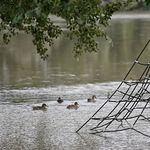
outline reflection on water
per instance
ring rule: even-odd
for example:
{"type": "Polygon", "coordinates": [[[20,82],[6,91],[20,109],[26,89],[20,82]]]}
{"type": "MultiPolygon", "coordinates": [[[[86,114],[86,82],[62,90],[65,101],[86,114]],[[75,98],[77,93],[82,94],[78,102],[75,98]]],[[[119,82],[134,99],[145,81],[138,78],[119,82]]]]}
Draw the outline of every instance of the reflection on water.
{"type": "MultiPolygon", "coordinates": [[[[14,37],[9,45],[4,45],[1,37],[0,41],[0,110],[0,149],[8,150],[9,149],[16,149],[20,150],[24,149],[51,150],[61,149],[72,150],[84,149],[90,150],[109,149],[146,149],[149,145],[149,139],[146,138],[134,132],[127,131],[115,134],[97,136],[88,134],[88,130],[93,124],[89,123],[82,132],[80,136],[74,132],[106,101],[108,92],[111,93],[116,89],[119,83],[124,77],[139,54],[145,45],[149,38],[149,34],[150,26],[149,17],[135,17],[132,19],[127,19],[132,16],[128,14],[128,17],[119,18],[115,17],[110,22],[110,27],[106,29],[109,37],[113,39],[113,45],[101,38],[95,38],[99,43],[99,52],[90,54],[86,53],[81,56],[78,62],[73,56],[72,49],[74,41],[64,41],[63,36],[56,40],[54,45],[48,50],[49,58],[45,61],[41,60],[37,53],[35,48],[32,43],[32,37],[23,33],[14,37]],[[41,104],[44,102],[49,106],[47,111],[32,111],[32,107],[37,104],[41,104]],[[78,110],[67,110],[66,106],[72,103],[77,100],[80,106],[78,110]],[[98,98],[96,103],[87,103],[86,99],[95,94],[98,98]],[[61,97],[66,101],[61,104],[57,104],[58,97],[61,97]]],[[[141,67],[135,67],[131,75],[127,80],[131,77],[135,78],[139,78],[144,69],[141,67]]],[[[147,63],[149,60],[150,50],[149,52],[150,45],[149,45],[139,61],[147,63]]]]}
{"type": "MultiPolygon", "coordinates": [[[[66,85],[83,84],[100,82],[117,81],[121,81],[127,72],[138,55],[145,45],[149,38],[149,30],[150,26],[149,19],[135,19],[113,19],[110,23],[110,28],[107,28],[108,36],[113,39],[113,45],[101,38],[96,39],[99,43],[99,47],[100,51],[97,53],[87,54],[89,53],[84,54],[80,57],[78,62],[73,56],[72,49],[73,45],[73,41],[64,41],[63,37],[56,40],[54,45],[48,50],[49,58],[45,62],[41,60],[37,53],[35,48],[32,43],[32,37],[28,35],[22,33],[14,37],[9,45],[4,45],[1,38],[0,43],[1,43],[0,54],[0,68],[2,71],[0,74],[0,86],[2,90],[6,88],[10,89],[26,87],[41,87],[62,85],[66,85]]],[[[142,61],[149,61],[149,51],[146,51],[143,55],[142,61]]],[[[138,72],[136,69],[134,76],[136,76],[138,72]]]]}

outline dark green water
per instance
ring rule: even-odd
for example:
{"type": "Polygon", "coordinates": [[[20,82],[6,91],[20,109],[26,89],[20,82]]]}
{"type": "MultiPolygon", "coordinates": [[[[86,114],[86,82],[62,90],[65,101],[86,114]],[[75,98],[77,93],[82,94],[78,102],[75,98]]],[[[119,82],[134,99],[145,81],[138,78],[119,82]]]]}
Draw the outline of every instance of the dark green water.
{"type": "MultiPolygon", "coordinates": [[[[140,17],[133,15],[134,18],[130,15],[123,18],[114,17],[114,19],[110,22],[110,26],[107,30],[108,36],[112,39],[113,43],[113,47],[109,40],[107,41],[102,38],[95,39],[99,42],[99,49],[100,49],[98,53],[84,54],[80,57],[78,62],[73,56],[72,50],[74,41],[70,41],[64,40],[64,36],[55,41],[55,44],[48,50],[49,58],[45,61],[41,60],[39,56],[36,52],[36,50],[31,41],[32,37],[28,35],[22,33],[12,38],[10,45],[4,45],[1,37],[0,44],[1,42],[0,51],[0,89],[18,89],[26,87],[49,87],[61,85],[74,85],[79,84],[98,83],[114,81],[121,81],[124,77],[139,54],[149,39],[149,35],[150,25],[149,18],[140,17]]],[[[149,60],[150,51],[148,49],[142,56],[142,61],[148,62],[149,60]]],[[[137,70],[133,73],[133,77],[138,76],[139,70],[137,70]]]]}

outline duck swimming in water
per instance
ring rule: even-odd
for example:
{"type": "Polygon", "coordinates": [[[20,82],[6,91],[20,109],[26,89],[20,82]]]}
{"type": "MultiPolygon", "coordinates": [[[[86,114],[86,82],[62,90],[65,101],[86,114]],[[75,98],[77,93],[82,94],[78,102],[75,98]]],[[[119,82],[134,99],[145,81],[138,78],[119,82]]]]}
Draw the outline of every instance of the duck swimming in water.
{"type": "Polygon", "coordinates": [[[37,106],[33,107],[33,110],[43,110],[47,108],[45,107],[49,107],[45,104],[42,104],[42,106],[37,106]]]}
{"type": "Polygon", "coordinates": [[[75,101],[74,105],[68,105],[67,108],[70,109],[78,109],[78,105],[80,105],[76,102],[75,101]]]}
{"type": "Polygon", "coordinates": [[[57,101],[58,103],[62,103],[64,101],[59,97],[57,101]]]}
{"type": "Polygon", "coordinates": [[[86,101],[91,102],[96,102],[95,98],[96,99],[98,98],[94,95],[93,94],[92,99],[89,99],[86,101]]]}

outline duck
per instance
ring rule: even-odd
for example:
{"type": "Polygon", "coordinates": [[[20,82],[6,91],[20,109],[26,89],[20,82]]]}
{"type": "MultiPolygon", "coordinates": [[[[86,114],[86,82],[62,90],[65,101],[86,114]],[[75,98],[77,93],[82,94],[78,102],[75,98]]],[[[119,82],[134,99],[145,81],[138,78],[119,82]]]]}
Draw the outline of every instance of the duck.
{"type": "Polygon", "coordinates": [[[59,97],[57,101],[58,103],[62,103],[64,101],[59,97]]]}
{"type": "Polygon", "coordinates": [[[45,107],[49,107],[45,104],[42,104],[42,106],[37,106],[33,107],[33,110],[43,110],[47,108],[45,107]]]}
{"type": "Polygon", "coordinates": [[[98,98],[94,95],[93,94],[92,99],[87,99],[88,102],[96,102],[95,98],[96,99],[98,98]]]}
{"type": "Polygon", "coordinates": [[[70,109],[78,109],[78,105],[80,105],[76,102],[75,101],[74,105],[68,105],[67,108],[70,109]]]}

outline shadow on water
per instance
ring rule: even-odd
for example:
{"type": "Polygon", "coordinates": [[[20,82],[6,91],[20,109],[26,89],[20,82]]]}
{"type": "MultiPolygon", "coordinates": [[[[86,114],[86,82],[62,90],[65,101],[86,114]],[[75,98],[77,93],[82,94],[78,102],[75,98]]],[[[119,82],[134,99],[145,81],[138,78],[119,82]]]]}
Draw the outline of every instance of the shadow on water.
{"type": "MultiPolygon", "coordinates": [[[[72,49],[74,41],[64,41],[63,36],[56,40],[54,45],[48,51],[49,57],[46,61],[42,61],[36,52],[36,50],[32,43],[32,37],[23,33],[14,37],[9,45],[4,45],[1,38],[0,41],[0,71],[1,69],[0,78],[0,149],[6,150],[11,149],[19,150],[23,149],[52,150],[66,149],[81,150],[85,149],[89,150],[110,149],[147,149],[149,146],[149,139],[134,132],[126,131],[118,133],[95,135],[89,134],[89,129],[96,123],[90,122],[83,128],[79,134],[74,133],[106,100],[108,93],[112,93],[117,87],[128,71],[136,58],[148,40],[150,27],[149,18],[145,17],[135,17],[131,19],[131,14],[127,17],[120,18],[114,17],[110,22],[110,27],[106,29],[109,37],[113,39],[113,45],[101,38],[95,38],[99,43],[100,52],[96,53],[85,53],[80,57],[78,62],[73,56],[72,49]],[[49,106],[46,111],[33,111],[31,107],[45,103],[49,106]],[[73,104],[77,100],[79,104],[79,110],[70,110],[66,109],[67,105],[73,104]],[[92,98],[92,95],[96,95],[97,99],[96,103],[87,103],[87,98],[92,98]],[[64,99],[63,104],[59,104],[55,101],[60,97],[64,99]]],[[[140,68],[135,68],[130,76],[137,79],[143,70],[140,68]]],[[[142,56],[140,61],[148,63],[149,59],[150,51],[146,51],[142,56]]]]}

